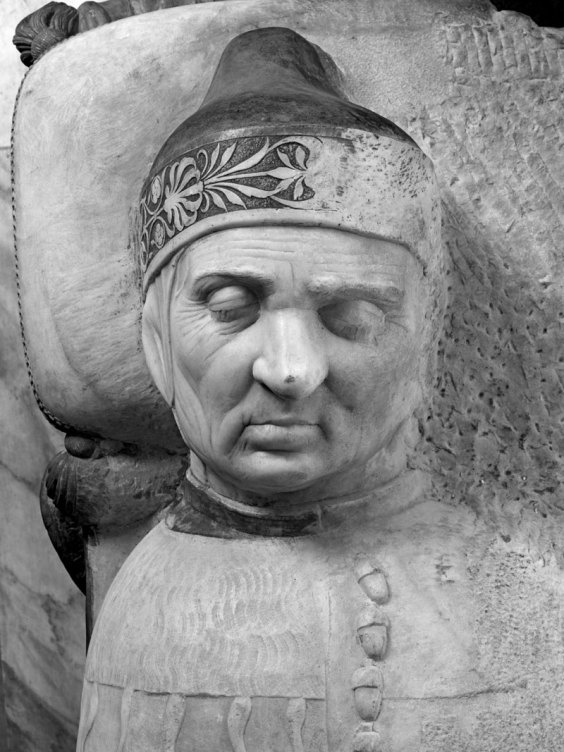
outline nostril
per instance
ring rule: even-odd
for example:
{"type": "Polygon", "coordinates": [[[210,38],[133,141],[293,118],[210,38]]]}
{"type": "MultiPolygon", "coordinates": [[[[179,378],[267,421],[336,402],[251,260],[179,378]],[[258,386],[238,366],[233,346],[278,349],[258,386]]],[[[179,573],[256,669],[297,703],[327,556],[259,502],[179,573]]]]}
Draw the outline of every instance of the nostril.
{"type": "Polygon", "coordinates": [[[293,390],[289,388],[286,388],[284,383],[282,383],[277,386],[274,384],[269,384],[263,381],[262,380],[261,385],[264,390],[272,395],[278,399],[284,401],[292,401],[300,397],[294,394],[293,390]]]}

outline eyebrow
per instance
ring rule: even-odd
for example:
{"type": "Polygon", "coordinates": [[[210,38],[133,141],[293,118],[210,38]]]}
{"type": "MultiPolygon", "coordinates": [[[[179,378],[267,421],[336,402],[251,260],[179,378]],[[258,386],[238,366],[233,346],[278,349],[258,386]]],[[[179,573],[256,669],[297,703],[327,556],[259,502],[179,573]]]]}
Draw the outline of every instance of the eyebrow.
{"type": "Polygon", "coordinates": [[[196,277],[193,283],[193,288],[196,293],[200,293],[205,292],[208,287],[212,286],[216,283],[234,283],[246,286],[263,294],[268,294],[274,290],[275,284],[274,280],[268,276],[253,272],[216,272],[210,271],[202,274],[196,277]]]}
{"type": "Polygon", "coordinates": [[[321,299],[331,297],[353,298],[358,297],[387,302],[391,304],[400,303],[405,295],[402,286],[391,282],[351,281],[336,278],[317,280],[309,283],[306,288],[313,295],[321,299]]]}

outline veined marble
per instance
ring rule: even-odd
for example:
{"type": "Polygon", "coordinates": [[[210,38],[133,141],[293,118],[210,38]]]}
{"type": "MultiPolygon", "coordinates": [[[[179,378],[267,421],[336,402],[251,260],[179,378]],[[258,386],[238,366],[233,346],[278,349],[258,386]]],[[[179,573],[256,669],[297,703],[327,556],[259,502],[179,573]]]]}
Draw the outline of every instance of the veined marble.
{"type": "Polygon", "coordinates": [[[7,740],[0,740],[0,750],[9,752],[70,752],[74,749],[79,711],[81,678],[84,658],[84,600],[58,559],[41,520],[38,497],[44,465],[60,446],[61,438],[44,420],[36,406],[29,384],[20,337],[13,263],[9,171],[9,149],[3,148],[0,152],[0,409],[3,427],[0,449],[0,506],[2,521],[0,528],[0,637],[7,733],[7,740]]]}

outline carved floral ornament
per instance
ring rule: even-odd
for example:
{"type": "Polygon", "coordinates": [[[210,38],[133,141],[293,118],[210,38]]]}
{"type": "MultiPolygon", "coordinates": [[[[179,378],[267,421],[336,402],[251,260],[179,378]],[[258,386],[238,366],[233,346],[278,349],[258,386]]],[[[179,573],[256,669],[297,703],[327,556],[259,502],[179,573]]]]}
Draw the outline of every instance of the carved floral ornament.
{"type": "Polygon", "coordinates": [[[139,260],[145,279],[145,288],[174,254],[196,238],[219,229],[246,224],[294,224],[332,227],[388,239],[406,245],[424,265],[432,256],[433,232],[438,217],[434,179],[429,161],[415,146],[389,138],[350,130],[343,132],[343,137],[321,137],[305,135],[253,135],[216,141],[187,151],[153,172],[145,182],[139,204],[140,239],[139,260]]]}
{"type": "Polygon", "coordinates": [[[270,139],[266,137],[217,142],[190,152],[166,167],[150,181],[143,194],[140,206],[142,226],[141,249],[141,263],[145,269],[153,257],[175,234],[192,225],[200,218],[236,209],[267,208],[282,206],[297,208],[314,196],[314,192],[305,182],[310,149],[296,138],[291,137],[270,139]],[[250,156],[240,156],[251,151],[250,156]]]}

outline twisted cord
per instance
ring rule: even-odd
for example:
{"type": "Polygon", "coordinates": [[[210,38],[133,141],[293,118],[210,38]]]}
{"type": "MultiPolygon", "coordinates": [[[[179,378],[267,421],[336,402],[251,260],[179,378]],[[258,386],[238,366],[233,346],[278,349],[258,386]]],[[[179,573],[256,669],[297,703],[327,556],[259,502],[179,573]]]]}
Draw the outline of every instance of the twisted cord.
{"type": "Polygon", "coordinates": [[[15,182],[15,136],[16,120],[19,101],[24,84],[32,68],[25,72],[17,92],[12,118],[11,131],[11,152],[10,156],[11,166],[11,198],[14,256],[18,312],[25,363],[32,391],[38,407],[49,422],[60,431],[75,434],[78,430],[58,419],[44,403],[38,392],[31,367],[26,339],[22,305],[19,258],[18,254],[17,237],[16,203],[15,182]]]}

